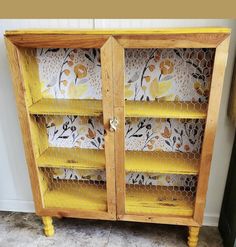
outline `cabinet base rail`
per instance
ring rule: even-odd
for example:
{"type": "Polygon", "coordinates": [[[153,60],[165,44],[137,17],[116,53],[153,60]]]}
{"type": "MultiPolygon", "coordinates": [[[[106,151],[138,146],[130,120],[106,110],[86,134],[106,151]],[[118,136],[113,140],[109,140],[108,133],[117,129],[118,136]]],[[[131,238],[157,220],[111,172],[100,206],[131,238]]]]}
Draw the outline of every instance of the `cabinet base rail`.
{"type": "MultiPolygon", "coordinates": [[[[188,243],[188,247],[197,247],[198,243],[198,242],[200,227],[193,226],[189,226],[189,231],[188,240],[187,245],[188,243]]],[[[42,219],[44,226],[44,232],[45,236],[50,237],[54,236],[54,232],[55,233],[53,224],[52,217],[48,216],[43,216],[42,219]]]]}

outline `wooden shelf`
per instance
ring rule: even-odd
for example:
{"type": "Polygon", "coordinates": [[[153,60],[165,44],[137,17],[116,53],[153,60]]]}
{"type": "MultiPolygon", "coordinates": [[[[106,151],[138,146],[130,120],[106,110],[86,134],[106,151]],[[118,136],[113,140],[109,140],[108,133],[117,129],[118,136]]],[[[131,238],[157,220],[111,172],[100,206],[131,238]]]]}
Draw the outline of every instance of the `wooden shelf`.
{"type": "Polygon", "coordinates": [[[73,169],[88,170],[95,170],[99,169],[104,170],[105,168],[105,155],[104,150],[87,149],[71,148],[49,148],[37,159],[37,163],[39,167],[69,168],[73,169]]]}
{"type": "Polygon", "coordinates": [[[56,99],[50,99],[42,98],[42,99],[35,103],[31,106],[29,108],[29,113],[31,114],[46,115],[70,115],[89,116],[98,116],[102,115],[102,101],[98,100],[78,100],[56,99]]]}
{"type": "Polygon", "coordinates": [[[159,187],[153,186],[153,189],[149,186],[144,186],[138,185],[132,186],[128,185],[126,191],[126,195],[125,208],[126,214],[147,214],[149,215],[154,214],[174,216],[193,216],[193,208],[194,204],[192,200],[191,202],[189,196],[184,197],[181,191],[174,191],[172,186],[172,192],[166,187],[159,187]]]}
{"type": "Polygon", "coordinates": [[[207,104],[202,104],[196,103],[194,104],[190,102],[173,102],[143,101],[127,101],[129,100],[125,101],[125,116],[128,117],[141,117],[164,118],[169,118],[192,119],[205,119],[207,114],[207,104]]]}
{"type": "Polygon", "coordinates": [[[125,151],[125,168],[126,172],[138,172],[151,173],[174,174],[197,175],[199,166],[199,157],[195,157],[194,154],[188,153],[165,152],[145,151],[125,151]]]}
{"type": "Polygon", "coordinates": [[[53,185],[52,189],[46,191],[43,197],[44,201],[44,208],[56,208],[71,209],[91,211],[107,211],[106,189],[94,184],[82,183],[70,181],[56,181],[53,185]]]}

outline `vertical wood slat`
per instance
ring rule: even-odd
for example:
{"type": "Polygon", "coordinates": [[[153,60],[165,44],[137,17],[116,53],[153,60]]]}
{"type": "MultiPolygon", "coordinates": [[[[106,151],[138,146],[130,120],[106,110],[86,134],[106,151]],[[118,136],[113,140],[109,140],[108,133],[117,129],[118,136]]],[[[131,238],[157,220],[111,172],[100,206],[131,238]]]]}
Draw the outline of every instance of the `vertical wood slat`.
{"type": "Polygon", "coordinates": [[[124,215],[125,213],[125,154],[125,141],[124,137],[125,127],[125,116],[124,112],[125,102],[124,88],[125,84],[124,79],[125,81],[125,68],[124,53],[124,49],[113,37],[113,76],[114,98],[114,115],[119,122],[117,130],[115,133],[115,153],[116,175],[116,192],[117,200],[116,198],[117,204],[117,216],[119,219],[119,215],[124,215]]]}
{"type": "Polygon", "coordinates": [[[101,56],[102,78],[102,92],[103,116],[103,120],[105,132],[104,138],[105,148],[106,174],[106,180],[108,213],[112,219],[116,219],[116,206],[115,183],[115,170],[114,137],[114,132],[110,132],[110,125],[109,120],[114,117],[113,110],[113,73],[112,68],[113,70],[112,57],[112,37],[110,37],[105,44],[101,47],[101,56]]]}
{"type": "Polygon", "coordinates": [[[35,206],[36,213],[39,213],[42,209],[42,200],[40,188],[38,172],[33,149],[33,145],[31,136],[30,123],[29,115],[27,107],[26,96],[27,91],[25,87],[24,80],[23,76],[21,71],[18,51],[16,46],[15,46],[5,37],[5,41],[7,48],[9,60],[12,76],[17,106],[19,120],[20,122],[23,139],[25,154],[29,171],[31,184],[35,206]]]}
{"type": "Polygon", "coordinates": [[[206,200],[206,196],[208,185],[213,148],[215,137],[220,106],[224,79],[225,70],[227,62],[229,42],[230,37],[228,37],[216,48],[215,59],[214,63],[212,79],[208,109],[204,138],[202,146],[202,149],[200,165],[199,176],[197,188],[197,192],[195,201],[194,216],[193,218],[200,224],[202,224],[203,217],[206,200]]]}

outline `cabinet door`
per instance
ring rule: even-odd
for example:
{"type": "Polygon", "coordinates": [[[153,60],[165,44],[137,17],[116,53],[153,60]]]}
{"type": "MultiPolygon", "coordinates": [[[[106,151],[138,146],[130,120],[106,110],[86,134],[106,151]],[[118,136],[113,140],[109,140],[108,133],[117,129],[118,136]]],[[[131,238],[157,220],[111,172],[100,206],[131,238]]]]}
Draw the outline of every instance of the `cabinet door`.
{"type": "MultiPolygon", "coordinates": [[[[113,70],[115,78],[114,93],[115,115],[121,124],[115,135],[117,200],[117,209],[118,219],[127,220],[194,225],[201,223],[202,213],[198,202],[205,202],[206,190],[206,184],[208,179],[210,162],[204,155],[206,151],[206,145],[208,141],[207,153],[211,155],[215,131],[209,136],[205,129],[209,130],[210,122],[216,122],[220,99],[215,103],[216,117],[211,112],[213,105],[213,101],[209,101],[209,95],[216,100],[216,94],[220,96],[221,88],[215,89],[216,81],[212,82],[213,71],[220,69],[219,63],[224,68],[226,60],[228,43],[226,40],[223,48],[216,50],[216,41],[220,36],[207,34],[163,35],[126,35],[115,37],[113,63],[117,66],[113,70]],[[219,54],[223,55],[222,60],[219,62],[219,54]]],[[[222,75],[216,79],[215,73],[214,77],[221,86],[223,79],[222,75]]]]}
{"type": "Polygon", "coordinates": [[[109,122],[113,115],[112,64],[112,42],[107,35],[63,35],[59,34],[38,36],[31,33],[29,40],[27,35],[15,36],[25,41],[19,47],[11,45],[17,40],[8,40],[8,46],[10,58],[14,73],[18,73],[19,77],[15,82],[20,117],[34,196],[36,210],[39,215],[65,216],[86,218],[111,219],[116,217],[115,193],[114,138],[114,133],[109,130],[109,122]]]}

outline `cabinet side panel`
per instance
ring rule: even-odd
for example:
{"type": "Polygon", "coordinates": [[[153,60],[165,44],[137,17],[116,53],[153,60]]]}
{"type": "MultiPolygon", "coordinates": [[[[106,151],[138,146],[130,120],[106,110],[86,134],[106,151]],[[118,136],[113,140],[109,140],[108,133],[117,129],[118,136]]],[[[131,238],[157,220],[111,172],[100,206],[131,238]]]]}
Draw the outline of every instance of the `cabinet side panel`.
{"type": "Polygon", "coordinates": [[[228,54],[229,40],[230,38],[228,37],[216,48],[215,59],[213,70],[212,82],[210,94],[206,124],[201,156],[198,184],[195,204],[194,215],[194,219],[200,224],[202,224],[203,216],[206,200],[206,196],[210,171],[210,168],[212,157],[213,148],[215,137],[218,117],[221,100],[221,96],[222,92],[224,77],[228,54]]]}
{"type": "Polygon", "coordinates": [[[22,75],[19,64],[20,63],[18,54],[17,49],[8,39],[5,39],[6,44],[8,52],[9,61],[11,69],[12,77],[13,81],[16,100],[18,112],[21,128],[23,139],[25,151],[26,158],[30,177],[32,190],[35,204],[36,214],[42,209],[42,204],[41,195],[39,187],[38,173],[34,155],[29,120],[29,114],[26,105],[27,104],[26,99],[26,91],[22,75]]]}
{"type": "Polygon", "coordinates": [[[27,104],[27,106],[30,106],[31,104],[36,102],[42,98],[41,93],[40,82],[39,78],[38,65],[36,59],[36,51],[35,49],[23,48],[19,48],[18,51],[20,63],[21,72],[24,79],[24,83],[26,91],[25,95],[27,104]]]}
{"type": "Polygon", "coordinates": [[[30,119],[30,125],[32,137],[32,142],[35,156],[36,160],[48,147],[48,138],[47,134],[46,125],[45,119],[40,119],[37,115],[35,116],[30,116],[29,121],[30,119]]]}

